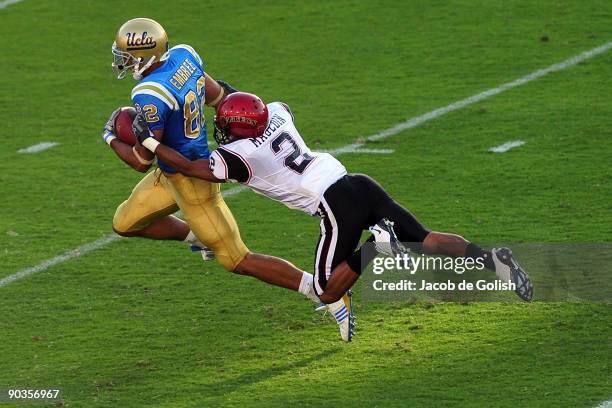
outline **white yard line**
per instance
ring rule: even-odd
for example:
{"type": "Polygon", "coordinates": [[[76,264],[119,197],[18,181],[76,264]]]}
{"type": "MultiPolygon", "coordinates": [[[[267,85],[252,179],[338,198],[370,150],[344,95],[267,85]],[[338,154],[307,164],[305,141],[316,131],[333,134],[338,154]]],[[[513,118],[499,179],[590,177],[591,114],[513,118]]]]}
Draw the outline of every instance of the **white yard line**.
{"type": "Polygon", "coordinates": [[[6,7],[20,2],[24,0],[2,0],[4,1],[0,1],[0,9],[6,8],[6,7]]]}
{"type": "Polygon", "coordinates": [[[515,141],[510,141],[498,146],[489,148],[488,150],[489,152],[498,153],[504,153],[516,147],[518,147],[523,145],[527,142],[521,140],[517,140],[515,141]]]}
{"type": "MultiPolygon", "coordinates": [[[[584,61],[606,52],[612,48],[612,41],[605,44],[584,52],[561,62],[539,70],[510,82],[506,83],[437,109],[416,117],[407,120],[373,135],[365,138],[366,141],[375,141],[387,138],[431,120],[437,118],[446,114],[484,100],[513,88],[526,84],[549,74],[560,71],[578,64],[584,61]]],[[[356,143],[342,147],[336,150],[337,153],[350,150],[363,144],[363,142],[356,142],[356,143]]]]}
{"type": "Polygon", "coordinates": [[[359,148],[352,152],[346,152],[349,153],[356,153],[375,154],[392,154],[396,151],[392,149],[377,149],[359,148]]]}
{"type": "MultiPolygon", "coordinates": [[[[392,136],[446,114],[484,100],[513,88],[523,85],[547,75],[571,67],[605,52],[612,48],[612,41],[603,45],[584,52],[564,61],[534,72],[510,82],[501,85],[413,118],[407,120],[359,141],[336,149],[329,150],[330,154],[339,155],[354,152],[363,146],[364,142],[381,140],[392,136]]],[[[0,287],[4,286],[19,279],[47,269],[50,267],[80,256],[106,245],[118,239],[117,235],[111,234],[60,255],[10,275],[0,281],[0,287]]],[[[227,197],[238,194],[248,188],[242,186],[226,190],[223,196],[227,197]]]]}
{"type": "Polygon", "coordinates": [[[59,145],[59,143],[57,142],[42,142],[35,145],[29,146],[29,147],[18,150],[19,153],[29,154],[38,153],[45,150],[49,149],[55,146],[59,145]]]}
{"type": "Polygon", "coordinates": [[[605,401],[595,407],[596,408],[612,408],[612,400],[608,400],[610,401],[605,401]]]}
{"type": "Polygon", "coordinates": [[[223,191],[223,196],[226,197],[230,197],[238,194],[248,189],[248,187],[241,185],[223,191]]]}
{"type": "Polygon", "coordinates": [[[44,261],[36,265],[22,270],[0,280],[0,287],[7,285],[12,282],[47,269],[53,266],[83,255],[105,246],[114,241],[118,240],[121,237],[115,234],[111,234],[89,243],[87,243],[53,258],[44,261]]]}
{"type": "Polygon", "coordinates": [[[357,146],[354,146],[347,149],[343,149],[342,151],[336,151],[339,149],[325,150],[320,150],[337,156],[338,155],[347,153],[370,154],[392,154],[396,151],[392,149],[375,149],[365,148],[361,145],[357,146]]]}

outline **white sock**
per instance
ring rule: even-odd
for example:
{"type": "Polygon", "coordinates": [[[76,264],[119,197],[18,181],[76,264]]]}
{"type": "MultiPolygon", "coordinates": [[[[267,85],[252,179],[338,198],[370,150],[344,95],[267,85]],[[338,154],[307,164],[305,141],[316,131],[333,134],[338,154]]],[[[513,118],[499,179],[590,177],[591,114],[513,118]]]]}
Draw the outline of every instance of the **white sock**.
{"type": "Polygon", "coordinates": [[[190,230],[187,236],[184,240],[184,242],[202,247],[204,247],[204,246],[195,235],[193,232],[193,231],[190,230]]]}
{"type": "Polygon", "coordinates": [[[306,296],[307,298],[312,300],[317,303],[320,303],[320,299],[318,297],[315,292],[314,287],[313,275],[304,271],[299,286],[298,291],[306,296]]]}

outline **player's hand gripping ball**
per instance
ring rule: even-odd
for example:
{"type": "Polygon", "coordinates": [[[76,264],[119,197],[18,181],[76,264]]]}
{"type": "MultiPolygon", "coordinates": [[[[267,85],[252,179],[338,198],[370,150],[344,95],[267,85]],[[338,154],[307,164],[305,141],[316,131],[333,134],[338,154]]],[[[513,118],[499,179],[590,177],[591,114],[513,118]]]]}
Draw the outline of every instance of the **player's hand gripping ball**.
{"type": "Polygon", "coordinates": [[[147,122],[143,113],[139,112],[135,116],[131,125],[132,130],[135,137],[141,144],[149,137],[154,137],[148,126],[147,122]]]}
{"type": "Polygon", "coordinates": [[[132,123],[137,114],[136,109],[130,106],[121,108],[114,119],[114,133],[120,140],[129,145],[134,146],[137,140],[135,135],[132,129],[132,123]]]}

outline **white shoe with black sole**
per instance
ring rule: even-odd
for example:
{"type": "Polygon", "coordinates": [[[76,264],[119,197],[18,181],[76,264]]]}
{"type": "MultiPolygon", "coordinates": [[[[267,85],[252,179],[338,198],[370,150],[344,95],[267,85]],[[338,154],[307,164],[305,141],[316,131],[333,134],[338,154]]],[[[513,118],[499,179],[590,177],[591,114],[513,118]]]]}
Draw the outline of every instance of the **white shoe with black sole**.
{"type": "Polygon", "coordinates": [[[339,327],[341,339],[346,342],[351,342],[354,335],[355,325],[355,317],[352,308],[352,291],[349,290],[341,299],[336,302],[329,304],[322,304],[316,308],[317,311],[326,310],[330,312],[334,317],[339,327]]]}
{"type": "Polygon", "coordinates": [[[533,297],[533,285],[529,277],[529,276],[514,258],[510,249],[504,247],[502,248],[492,249],[493,259],[495,266],[495,271],[498,279],[504,282],[510,282],[515,284],[515,292],[523,301],[531,301],[533,297]]]}
{"type": "Polygon", "coordinates": [[[369,231],[373,234],[375,241],[375,246],[377,251],[389,256],[394,256],[408,254],[409,250],[401,244],[393,228],[394,223],[386,218],[384,218],[373,226],[369,227],[369,231]]]}

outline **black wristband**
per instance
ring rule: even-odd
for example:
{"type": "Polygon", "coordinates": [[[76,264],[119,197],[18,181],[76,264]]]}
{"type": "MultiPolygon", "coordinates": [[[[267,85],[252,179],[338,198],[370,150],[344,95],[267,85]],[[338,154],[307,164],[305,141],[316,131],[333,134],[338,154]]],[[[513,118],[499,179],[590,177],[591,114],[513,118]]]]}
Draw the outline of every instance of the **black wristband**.
{"type": "Polygon", "coordinates": [[[226,94],[231,94],[237,92],[238,92],[238,90],[225,81],[221,80],[217,80],[217,83],[224,89],[226,94]]]}

